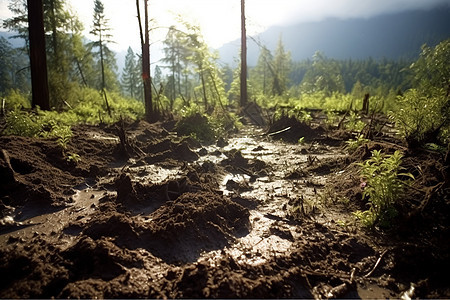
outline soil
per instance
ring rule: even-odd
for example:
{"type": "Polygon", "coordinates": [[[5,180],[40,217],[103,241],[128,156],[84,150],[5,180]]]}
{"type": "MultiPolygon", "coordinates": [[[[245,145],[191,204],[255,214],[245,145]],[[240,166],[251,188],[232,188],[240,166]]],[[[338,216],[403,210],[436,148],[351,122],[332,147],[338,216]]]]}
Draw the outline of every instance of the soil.
{"type": "Polygon", "coordinates": [[[345,148],[345,141],[352,136],[291,120],[283,119],[266,129],[248,124],[240,131],[212,145],[202,145],[193,139],[179,136],[174,130],[174,122],[149,124],[143,121],[105,126],[78,126],[66,150],[59,147],[55,141],[11,136],[0,136],[0,298],[334,298],[449,298],[448,270],[450,266],[449,215],[449,166],[442,154],[423,150],[410,153],[400,141],[391,138],[372,141],[350,153],[345,148]],[[357,163],[368,158],[373,149],[381,149],[387,153],[402,149],[406,154],[402,165],[417,178],[397,205],[399,215],[390,228],[363,229],[352,213],[368,206],[364,197],[357,163]],[[303,136],[303,143],[296,143],[303,136]]]}

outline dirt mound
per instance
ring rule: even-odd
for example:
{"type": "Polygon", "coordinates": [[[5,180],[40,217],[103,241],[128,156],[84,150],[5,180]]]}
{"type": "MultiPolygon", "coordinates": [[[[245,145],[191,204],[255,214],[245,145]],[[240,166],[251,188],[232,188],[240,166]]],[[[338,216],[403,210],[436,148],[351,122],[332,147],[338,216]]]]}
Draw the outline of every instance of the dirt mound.
{"type": "MultiPolygon", "coordinates": [[[[282,270],[274,264],[270,263],[264,266],[259,266],[255,267],[239,265],[232,257],[225,256],[215,265],[211,265],[207,262],[203,262],[186,266],[181,272],[175,280],[175,282],[169,295],[175,298],[280,298],[293,297],[293,288],[291,284],[294,278],[300,275],[286,270],[282,270]]],[[[303,288],[299,286],[296,292],[297,297],[304,298],[311,298],[311,294],[303,288]]]]}
{"type": "Polygon", "coordinates": [[[270,126],[268,131],[269,135],[275,139],[281,139],[286,142],[297,143],[300,138],[304,138],[304,141],[311,141],[319,137],[325,132],[321,127],[313,128],[303,122],[299,122],[296,118],[292,117],[283,116],[278,120],[276,121],[270,126]]]}
{"type": "Polygon", "coordinates": [[[37,201],[51,205],[64,205],[64,186],[73,185],[82,180],[76,176],[80,170],[75,167],[70,167],[67,161],[63,161],[63,157],[62,150],[52,141],[38,140],[21,137],[0,137],[0,145],[2,145],[3,158],[1,168],[9,182],[5,189],[0,192],[3,202],[8,205],[19,206],[31,201],[37,201]]]}
{"type": "Polygon", "coordinates": [[[253,177],[258,176],[262,176],[266,175],[268,167],[264,161],[257,159],[248,159],[243,156],[241,151],[234,149],[226,153],[227,159],[222,160],[221,165],[225,167],[225,171],[226,170],[232,173],[245,173],[253,177]]]}
{"type": "Polygon", "coordinates": [[[191,162],[197,160],[200,156],[192,150],[189,145],[187,141],[178,142],[174,142],[169,139],[164,139],[166,140],[156,142],[156,143],[147,145],[145,151],[148,153],[144,160],[148,163],[155,163],[160,162],[167,159],[174,159],[180,161],[186,161],[191,162]]]}
{"type": "Polygon", "coordinates": [[[240,205],[220,195],[208,192],[200,192],[196,193],[186,193],[180,196],[177,200],[168,202],[157,210],[151,215],[152,220],[149,224],[149,228],[142,238],[148,241],[148,248],[152,249],[152,253],[169,261],[192,261],[197,259],[201,251],[219,249],[227,245],[234,240],[234,236],[245,234],[250,229],[249,220],[249,211],[240,205]]]}
{"type": "MultiPolygon", "coordinates": [[[[95,239],[110,238],[118,245],[131,249],[141,247],[146,249],[156,256],[170,262],[195,261],[202,251],[222,248],[234,240],[236,236],[242,235],[248,232],[250,228],[249,221],[249,211],[237,203],[219,194],[205,191],[200,191],[193,193],[185,191],[174,200],[165,202],[160,199],[149,200],[140,203],[144,211],[148,211],[144,203],[150,205],[158,203],[159,207],[152,210],[142,218],[133,217],[128,211],[118,212],[114,205],[114,199],[105,198],[101,213],[85,225],[83,220],[73,223],[72,226],[84,227],[83,234],[95,239]]],[[[122,188],[127,190],[126,196],[118,193],[119,202],[132,210],[137,207],[126,200],[130,196],[129,192],[131,188],[122,188]]],[[[147,191],[147,196],[151,194],[152,187],[135,186],[137,191],[147,191]]],[[[163,185],[173,190],[176,185],[173,181],[163,185]]],[[[127,176],[121,176],[118,181],[128,182],[127,176]]],[[[121,183],[125,186],[134,188],[130,183],[121,183]]]]}

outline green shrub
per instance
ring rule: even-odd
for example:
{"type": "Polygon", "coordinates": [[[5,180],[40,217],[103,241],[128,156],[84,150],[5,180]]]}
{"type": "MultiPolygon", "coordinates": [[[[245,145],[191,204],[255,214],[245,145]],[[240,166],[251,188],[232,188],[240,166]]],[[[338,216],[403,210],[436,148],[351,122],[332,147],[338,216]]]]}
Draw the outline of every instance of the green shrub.
{"type": "Polygon", "coordinates": [[[334,111],[330,110],[327,110],[326,112],[327,120],[326,118],[325,123],[329,128],[333,126],[337,122],[339,118],[338,114],[334,111]]]}
{"type": "Polygon", "coordinates": [[[30,108],[31,108],[31,104],[28,95],[25,95],[19,91],[11,88],[5,96],[5,106],[7,110],[12,110],[17,107],[30,108]]]}
{"type": "Polygon", "coordinates": [[[400,173],[403,168],[401,167],[402,153],[398,151],[391,155],[387,155],[378,150],[373,150],[371,158],[360,164],[361,168],[361,174],[363,179],[362,184],[364,188],[363,198],[368,197],[369,205],[369,209],[365,211],[358,211],[354,213],[357,218],[360,219],[364,226],[372,228],[376,225],[383,227],[387,227],[391,225],[391,221],[397,214],[395,205],[404,190],[406,182],[399,177],[408,177],[414,179],[413,175],[409,173],[400,173]]]}
{"type": "Polygon", "coordinates": [[[398,109],[390,115],[394,120],[401,134],[411,146],[421,145],[427,142],[435,142],[439,140],[444,142],[449,140],[448,131],[450,127],[450,106],[447,101],[443,101],[446,99],[445,90],[435,89],[426,94],[418,89],[410,89],[404,95],[398,98],[398,109]]]}
{"type": "Polygon", "coordinates": [[[201,141],[206,142],[213,142],[216,136],[213,127],[206,116],[199,113],[194,113],[192,112],[182,117],[182,119],[178,121],[175,127],[179,135],[191,136],[201,141]]]}
{"type": "Polygon", "coordinates": [[[351,111],[345,123],[345,129],[352,131],[361,132],[364,128],[366,124],[365,123],[361,121],[361,119],[358,115],[358,114],[352,111],[351,111]]]}
{"type": "Polygon", "coordinates": [[[41,125],[38,121],[38,117],[34,113],[27,111],[22,110],[17,107],[6,114],[6,127],[4,131],[4,135],[14,135],[30,137],[34,137],[38,135],[41,130],[41,125]]]}
{"type": "Polygon", "coordinates": [[[419,59],[410,66],[415,76],[415,88],[409,90],[402,96],[398,98],[397,109],[395,109],[391,115],[410,147],[420,146],[428,142],[439,142],[448,143],[450,138],[450,107],[449,103],[450,91],[450,52],[450,39],[447,39],[433,48],[423,45],[419,59]]]}

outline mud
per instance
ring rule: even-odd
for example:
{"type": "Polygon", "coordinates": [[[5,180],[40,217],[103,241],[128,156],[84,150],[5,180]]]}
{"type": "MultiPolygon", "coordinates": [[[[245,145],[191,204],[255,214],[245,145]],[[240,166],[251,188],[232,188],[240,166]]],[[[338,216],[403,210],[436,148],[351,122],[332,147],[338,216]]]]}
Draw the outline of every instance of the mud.
{"type": "Polygon", "coordinates": [[[410,290],[412,297],[449,298],[450,294],[447,278],[449,263],[449,192],[445,161],[437,152],[406,153],[404,167],[416,177],[415,183],[398,204],[400,215],[391,230],[366,231],[357,224],[351,212],[366,207],[356,162],[366,159],[372,149],[382,149],[390,153],[402,147],[401,143],[373,142],[349,154],[344,148],[344,142],[350,136],[326,131],[320,126],[311,126],[285,118],[266,130],[252,125],[213,144],[203,145],[174,131],[174,122],[150,124],[143,121],[104,127],[79,126],[66,150],[62,150],[54,141],[15,137],[1,137],[0,173],[2,177],[0,196],[0,298],[286,298],[398,298],[410,290]],[[81,157],[77,162],[67,160],[67,155],[75,153],[81,157]]]}

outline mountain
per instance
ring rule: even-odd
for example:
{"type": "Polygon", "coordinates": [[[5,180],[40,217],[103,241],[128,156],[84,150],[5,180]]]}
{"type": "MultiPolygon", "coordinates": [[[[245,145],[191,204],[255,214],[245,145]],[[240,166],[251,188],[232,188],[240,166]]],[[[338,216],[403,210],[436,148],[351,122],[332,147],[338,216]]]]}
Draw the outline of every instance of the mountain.
{"type": "MultiPolygon", "coordinates": [[[[420,48],[424,43],[433,46],[445,39],[450,38],[450,6],[446,5],[439,8],[427,11],[411,11],[394,14],[376,16],[368,19],[350,19],[344,20],[332,18],[317,22],[303,23],[282,27],[278,26],[269,28],[255,38],[272,51],[276,48],[280,35],[286,51],[290,51],[294,61],[311,58],[318,49],[330,58],[341,59],[363,59],[371,57],[375,59],[387,58],[392,59],[415,59],[420,52],[420,48]]],[[[241,43],[237,40],[224,45],[219,50],[221,61],[235,66],[241,43]]],[[[248,39],[248,65],[256,65],[259,53],[259,47],[252,39],[248,39]]]]}
{"type": "Polygon", "coordinates": [[[10,32],[0,31],[0,37],[2,37],[6,39],[13,48],[23,47],[25,45],[25,41],[21,38],[16,38],[14,37],[18,34],[10,32]]]}

